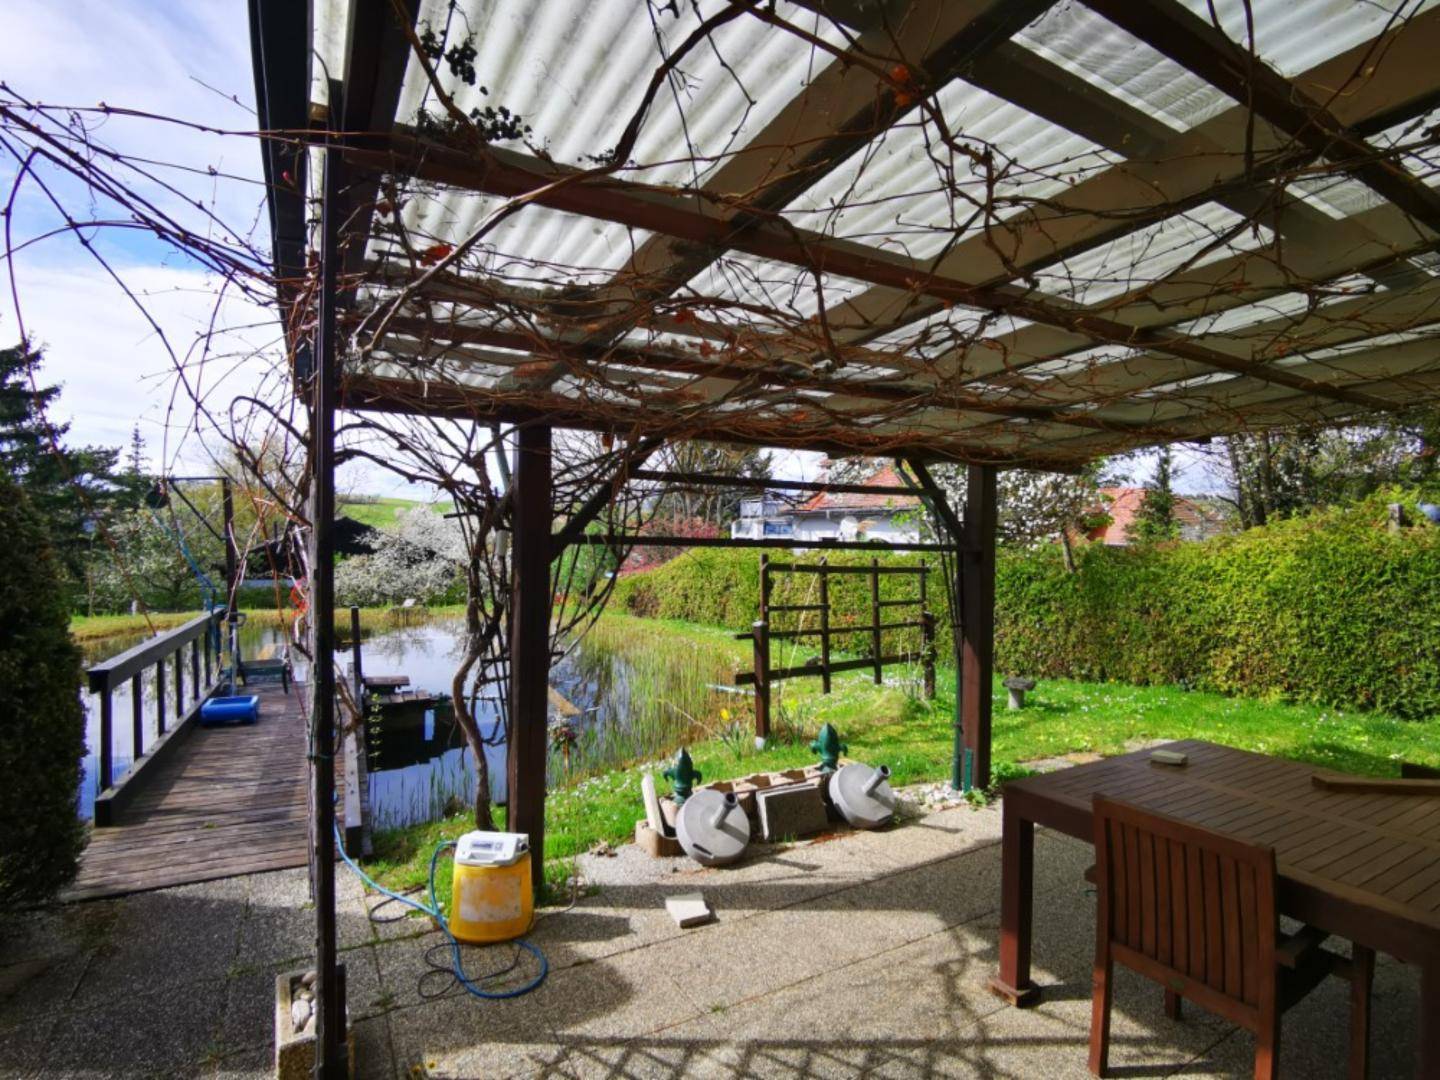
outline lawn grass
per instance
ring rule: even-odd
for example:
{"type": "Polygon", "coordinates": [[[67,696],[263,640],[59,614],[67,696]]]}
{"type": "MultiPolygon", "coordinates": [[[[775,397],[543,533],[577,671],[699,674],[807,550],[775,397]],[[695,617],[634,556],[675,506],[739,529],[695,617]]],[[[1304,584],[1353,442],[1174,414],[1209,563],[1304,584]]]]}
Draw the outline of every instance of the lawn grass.
{"type": "Polygon", "coordinates": [[[365,497],[364,501],[352,501],[341,496],[337,510],[340,515],[377,529],[389,529],[395,525],[400,513],[419,507],[427,507],[437,513],[446,513],[451,511],[453,504],[447,502],[425,503],[420,501],[396,497],[365,497]]]}
{"type": "MultiPolygon", "coordinates": [[[[1402,760],[1440,767],[1440,732],[1432,724],[1316,706],[1233,698],[1175,688],[1049,680],[1027,695],[1025,709],[1008,711],[1005,692],[997,678],[993,686],[993,750],[997,780],[1024,774],[1026,762],[1076,753],[1117,754],[1139,741],[1195,738],[1362,774],[1395,775],[1402,760]]],[[[756,750],[748,734],[749,699],[736,697],[732,718],[714,717],[713,730],[729,729],[728,734],[695,742],[688,749],[707,782],[814,762],[808,743],[823,722],[835,724],[854,759],[890,766],[896,785],[949,780],[953,747],[954,671],[937,670],[937,698],[926,702],[916,691],[913,673],[888,668],[886,685],[877,688],[866,673],[837,676],[831,696],[820,695],[817,679],[783,683],[772,716],[773,737],[765,750],[756,750]]],[[[547,881],[562,896],[575,856],[602,842],[625,842],[642,815],[639,766],[576,779],[548,796],[546,820],[547,881]]],[[[435,823],[377,832],[368,871],[391,887],[422,885],[433,846],[473,828],[472,818],[464,813],[435,823]]],[[[655,649],[657,636],[670,638],[678,646],[699,644],[742,671],[749,651],[725,630],[609,614],[601,621],[608,637],[632,637],[638,648],[655,649]]],[[[449,861],[441,859],[439,895],[448,896],[449,861]]],[[[664,762],[635,763],[657,772],[664,762]]]]}
{"type": "MultiPolygon", "coordinates": [[[[152,623],[156,630],[172,629],[196,617],[199,611],[151,612],[148,616],[141,614],[97,615],[93,616],[73,615],[70,621],[71,637],[78,642],[90,642],[114,636],[148,633],[152,623]]],[[[389,605],[360,608],[362,630],[383,631],[398,625],[389,605]]],[[[406,625],[414,625],[415,620],[457,618],[464,615],[464,604],[430,606],[424,614],[408,614],[406,625]]],[[[241,612],[256,623],[280,625],[281,617],[275,608],[242,608],[241,612]]],[[[348,633],[350,616],[348,608],[339,608],[336,614],[336,628],[348,633]]]]}

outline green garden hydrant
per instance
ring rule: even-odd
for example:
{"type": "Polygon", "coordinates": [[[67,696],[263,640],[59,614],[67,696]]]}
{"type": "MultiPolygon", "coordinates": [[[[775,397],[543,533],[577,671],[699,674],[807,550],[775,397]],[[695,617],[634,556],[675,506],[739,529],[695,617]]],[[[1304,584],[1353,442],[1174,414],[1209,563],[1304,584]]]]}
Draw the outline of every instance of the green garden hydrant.
{"type": "Polygon", "coordinates": [[[691,794],[695,784],[701,782],[703,778],[701,772],[695,769],[687,749],[682,747],[677,754],[674,765],[663,770],[663,776],[671,781],[673,786],[673,801],[678,805],[683,804],[691,794]]]}
{"type": "Polygon", "coordinates": [[[831,773],[837,770],[839,755],[848,752],[848,746],[840,741],[838,733],[828,721],[821,728],[816,739],[810,745],[810,751],[820,754],[820,768],[823,773],[831,773]]]}

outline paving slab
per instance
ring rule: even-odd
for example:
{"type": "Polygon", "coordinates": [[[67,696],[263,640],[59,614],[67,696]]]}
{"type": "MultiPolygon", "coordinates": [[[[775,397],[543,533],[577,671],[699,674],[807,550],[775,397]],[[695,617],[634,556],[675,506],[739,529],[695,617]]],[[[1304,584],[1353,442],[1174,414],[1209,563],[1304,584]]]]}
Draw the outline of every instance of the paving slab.
{"type": "MultiPolygon", "coordinates": [[[[521,999],[479,1002],[447,986],[443,973],[427,977],[426,948],[441,947],[437,961],[448,965],[444,938],[420,921],[378,926],[357,883],[342,874],[339,926],[360,1050],[358,1076],[395,1078],[548,1075],[569,1077],[916,1076],[1080,1078],[1085,1075],[1095,895],[1082,876],[1091,859],[1090,847],[1043,829],[1036,834],[1034,976],[1045,992],[1035,1009],[1010,1009],[987,990],[998,956],[1000,814],[959,805],[871,833],[838,832],[791,845],[760,845],[737,867],[706,870],[681,859],[652,860],[628,844],[613,858],[581,857],[581,872],[600,891],[540,920],[532,934],[551,962],[545,986],[521,999]],[[716,921],[682,932],[665,913],[665,897],[702,890],[716,921]]],[[[282,871],[24,916],[0,947],[0,1076],[200,1076],[247,1078],[269,1076],[273,1051],[273,976],[312,950],[313,918],[304,871],[282,871]]],[[[1113,1060],[1132,1075],[1248,1076],[1253,1041],[1217,1019],[1189,1007],[1181,1023],[1164,1017],[1160,988],[1124,971],[1117,978],[1113,1060]]],[[[1344,1075],[1346,986],[1332,980],[1286,1018],[1285,1060],[1288,1075],[1324,1078],[1344,1075]]],[[[1377,971],[1373,1076],[1410,1076],[1418,996],[1416,971],[1382,958],[1377,971]]],[[[516,954],[509,945],[465,950],[472,973],[507,965],[516,954]]],[[[498,985],[515,987],[535,970],[524,958],[498,985]]]]}
{"type": "Polygon", "coordinates": [[[109,1004],[63,1013],[53,1031],[45,1062],[45,1075],[107,1077],[195,1075],[220,1050],[215,1040],[225,1000],[225,982],[220,979],[189,983],[184,989],[152,988],[150,993],[124,995],[109,1004]]]}
{"type": "Polygon", "coordinates": [[[235,962],[248,898],[248,878],[235,878],[133,895],[115,904],[116,917],[96,945],[95,957],[71,1001],[74,1007],[102,1006],[163,989],[173,992],[195,983],[225,979],[235,962]]]}

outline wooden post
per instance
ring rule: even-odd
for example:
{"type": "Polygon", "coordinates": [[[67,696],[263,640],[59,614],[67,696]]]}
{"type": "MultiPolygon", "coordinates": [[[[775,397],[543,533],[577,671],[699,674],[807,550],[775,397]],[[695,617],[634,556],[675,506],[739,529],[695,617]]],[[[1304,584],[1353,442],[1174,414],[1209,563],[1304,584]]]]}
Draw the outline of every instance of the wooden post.
{"type": "Polygon", "coordinates": [[[136,673],[131,679],[132,713],[132,742],[134,755],[137,760],[142,752],[144,739],[143,708],[143,688],[142,673],[136,673]]]}
{"type": "Polygon", "coordinates": [[[111,786],[113,778],[113,705],[111,691],[107,688],[101,692],[100,743],[98,758],[98,788],[101,793],[111,786]]]}
{"type": "Polygon", "coordinates": [[[512,477],[512,586],[509,614],[509,644],[510,664],[509,711],[510,729],[507,760],[508,830],[528,834],[532,863],[532,877],[537,898],[543,883],[544,851],[544,816],[546,789],[549,650],[551,603],[550,561],[552,520],[551,433],[549,426],[531,425],[517,429],[517,447],[512,477]]]}
{"type": "Polygon", "coordinates": [[[184,662],[182,650],[178,649],[174,652],[175,684],[174,690],[175,698],[175,714],[177,721],[184,716],[184,662]]]}
{"type": "Polygon", "coordinates": [[[754,646],[755,695],[755,739],[757,747],[763,747],[770,734],[770,678],[769,629],[767,621],[762,619],[751,624],[754,646]]]}
{"type": "Polygon", "coordinates": [[[1000,972],[989,981],[991,990],[1014,1005],[1023,1007],[1038,1001],[1038,988],[1030,982],[1031,930],[1033,918],[1033,863],[1034,823],[1022,816],[1014,800],[1007,798],[1002,801],[1002,868],[1000,930],[1000,972]]]}
{"type": "Polygon", "coordinates": [[[355,702],[363,712],[364,706],[364,685],[362,664],[361,638],[360,640],[361,623],[360,608],[354,605],[350,609],[350,625],[355,702]]]}
{"type": "Polygon", "coordinates": [[[934,614],[929,610],[927,585],[929,568],[922,558],[918,576],[918,592],[922,640],[923,695],[926,700],[933,700],[936,692],[935,673],[935,651],[936,619],[934,614]]]}
{"type": "Polygon", "coordinates": [[[872,558],[870,579],[871,593],[871,626],[873,669],[873,680],[875,685],[881,685],[883,681],[881,616],[879,589],[879,558],[872,558]]]}
{"type": "Polygon", "coordinates": [[[769,623],[771,615],[770,610],[772,590],[772,580],[768,555],[762,553],[759,558],[760,576],[760,601],[759,620],[769,623]]]}
{"type": "Polygon", "coordinates": [[[997,472],[995,466],[970,466],[968,470],[964,522],[966,551],[960,555],[961,629],[963,636],[959,693],[965,755],[968,760],[968,786],[985,790],[991,783],[991,737],[995,577],[995,553],[997,514],[997,472]]]}
{"type": "MultiPolygon", "coordinates": [[[[348,1074],[344,982],[339,967],[336,916],[335,847],[335,740],[334,617],[335,415],[341,372],[337,345],[338,273],[342,255],[339,240],[342,195],[341,156],[334,146],[323,149],[323,181],[319,246],[318,319],[314,338],[313,373],[308,386],[311,436],[310,573],[312,723],[310,735],[311,878],[315,907],[316,953],[316,1077],[320,1080],[339,1080],[348,1074]]],[[[338,83],[332,83],[332,101],[343,97],[338,83]]],[[[237,633],[234,665],[239,665],[237,633]]]]}
{"type": "Polygon", "coordinates": [[[822,558],[820,562],[819,585],[819,624],[821,644],[822,693],[827,694],[831,693],[829,600],[828,577],[828,558],[822,558]]]}
{"type": "Polygon", "coordinates": [[[163,658],[154,664],[156,679],[157,735],[162,735],[166,730],[166,714],[165,667],[163,658]]]}
{"type": "Polygon", "coordinates": [[[198,700],[202,693],[205,684],[201,682],[199,653],[200,649],[199,638],[191,640],[190,647],[190,663],[193,692],[198,700]]]}

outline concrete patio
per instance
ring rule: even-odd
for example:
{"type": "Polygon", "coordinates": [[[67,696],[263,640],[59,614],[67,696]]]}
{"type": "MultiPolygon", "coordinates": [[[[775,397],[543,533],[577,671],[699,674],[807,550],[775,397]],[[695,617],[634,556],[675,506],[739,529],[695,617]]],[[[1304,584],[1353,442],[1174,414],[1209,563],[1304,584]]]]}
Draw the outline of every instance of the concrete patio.
{"type": "MultiPolygon", "coordinates": [[[[372,923],[366,897],[350,875],[343,875],[339,924],[358,1050],[358,1077],[600,1076],[874,1076],[1085,1077],[1094,904],[1081,874],[1091,858],[1087,847],[1042,831],[1037,841],[1035,976],[1046,988],[1044,1003],[1030,1011],[1007,1008],[984,987],[996,964],[1000,856],[998,811],[962,807],[929,814],[894,829],[768,849],[739,868],[706,871],[685,860],[650,860],[628,845],[615,856],[582,858],[583,873],[600,891],[541,921],[532,938],[548,954],[552,973],[538,992],[512,1001],[480,1002],[453,990],[435,1001],[421,998],[425,951],[442,939],[419,922],[372,923]],[[718,914],[711,926],[679,931],[663,910],[666,894],[701,889],[718,914]]],[[[275,973],[304,964],[314,930],[304,871],[282,871],[67,907],[8,919],[0,946],[0,1076],[270,1076],[275,973]]],[[[1164,1018],[1159,988],[1122,973],[1117,998],[1114,1062],[1126,1076],[1249,1076],[1251,1038],[1191,1008],[1179,1024],[1164,1018]]],[[[1346,987],[1334,980],[1286,1017],[1282,1062],[1291,1077],[1344,1076],[1346,987]]],[[[1374,1078],[1412,1076],[1417,974],[1382,957],[1375,990],[1374,1078]]],[[[502,946],[467,956],[472,974],[509,963],[512,949],[502,946]]],[[[426,994],[442,990],[444,979],[423,983],[426,994]]]]}

